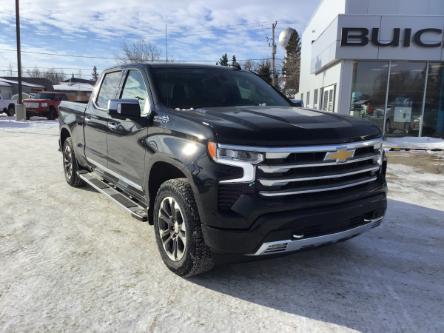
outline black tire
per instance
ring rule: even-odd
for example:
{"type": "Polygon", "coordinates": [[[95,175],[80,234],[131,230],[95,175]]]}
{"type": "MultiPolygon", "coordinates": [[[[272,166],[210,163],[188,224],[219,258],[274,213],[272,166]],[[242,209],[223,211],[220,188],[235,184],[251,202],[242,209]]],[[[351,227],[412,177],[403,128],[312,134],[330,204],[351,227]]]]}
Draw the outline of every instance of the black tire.
{"type": "Polygon", "coordinates": [[[14,116],[15,114],[15,106],[13,105],[9,105],[7,111],[8,116],[14,116]]]}
{"type": "Polygon", "coordinates": [[[64,171],[66,182],[70,185],[74,187],[81,187],[85,185],[85,182],[78,176],[77,172],[79,168],[74,152],[72,140],[69,136],[64,142],[62,152],[62,158],[64,171]]]}
{"type": "MultiPolygon", "coordinates": [[[[168,268],[177,275],[184,277],[188,277],[206,272],[212,269],[214,265],[211,252],[205,243],[203,238],[200,219],[191,186],[186,178],[180,178],[166,181],[161,185],[156,197],[154,207],[154,226],[157,245],[163,261],[168,268]],[[179,221],[174,222],[174,217],[167,222],[165,218],[165,210],[163,209],[161,214],[161,205],[170,198],[173,198],[183,216],[181,220],[181,227],[176,227],[179,221]],[[176,228],[176,256],[178,252],[177,248],[180,247],[179,233],[185,233],[180,237],[185,240],[185,246],[183,242],[181,257],[174,260],[170,258],[171,253],[168,252],[164,246],[165,242],[169,239],[174,243],[172,234],[176,228]],[[186,231],[182,231],[183,227],[184,223],[186,231]],[[162,229],[163,237],[160,234],[162,229]]],[[[176,218],[177,214],[172,213],[176,218]]]]}
{"type": "Polygon", "coordinates": [[[54,108],[50,108],[48,111],[47,118],[49,120],[55,120],[56,118],[56,112],[54,108]]]}

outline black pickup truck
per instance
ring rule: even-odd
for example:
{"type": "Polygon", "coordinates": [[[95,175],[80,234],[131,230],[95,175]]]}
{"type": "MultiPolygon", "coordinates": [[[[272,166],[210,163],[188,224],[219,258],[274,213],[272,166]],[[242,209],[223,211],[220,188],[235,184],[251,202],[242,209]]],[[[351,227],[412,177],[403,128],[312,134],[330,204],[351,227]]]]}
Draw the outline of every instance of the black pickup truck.
{"type": "Polygon", "coordinates": [[[280,254],[348,239],[379,225],[386,211],[386,161],[382,147],[381,133],[376,126],[366,121],[336,114],[294,107],[285,97],[255,74],[230,67],[174,64],[133,64],[111,68],[102,74],[88,104],[62,102],[60,106],[60,143],[66,180],[72,186],[90,185],[113,200],[136,217],[153,224],[158,248],[167,267],[181,276],[191,276],[208,270],[224,256],[247,258],[280,254]]]}

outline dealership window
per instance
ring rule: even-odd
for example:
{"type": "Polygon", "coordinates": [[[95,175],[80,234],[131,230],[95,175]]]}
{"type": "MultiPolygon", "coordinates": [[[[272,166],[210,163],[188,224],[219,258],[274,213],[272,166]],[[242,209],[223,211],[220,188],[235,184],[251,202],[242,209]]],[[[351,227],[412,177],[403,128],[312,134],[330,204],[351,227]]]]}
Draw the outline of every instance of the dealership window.
{"type": "Polygon", "coordinates": [[[354,63],[352,84],[351,103],[351,112],[353,116],[365,118],[377,124],[383,130],[387,136],[419,136],[444,137],[444,63],[431,63],[416,61],[399,61],[367,62],[363,61],[354,63]]]}
{"type": "Polygon", "coordinates": [[[424,94],[425,80],[425,76],[427,64],[424,62],[418,62],[399,61],[391,62],[389,84],[389,90],[385,120],[385,131],[386,135],[395,136],[404,136],[409,135],[418,136],[420,130],[422,110],[424,94]]]}
{"type": "Polygon", "coordinates": [[[313,106],[316,110],[318,107],[318,89],[315,89],[314,91],[313,106]]]}
{"type": "Polygon", "coordinates": [[[325,111],[335,112],[334,111],[335,100],[336,84],[335,84],[328,86],[324,87],[321,91],[322,91],[321,95],[322,103],[321,109],[325,111]]]}
{"type": "Polygon", "coordinates": [[[351,114],[356,117],[360,117],[365,118],[377,124],[382,130],[384,121],[384,114],[387,84],[389,62],[362,61],[354,63],[352,83],[351,104],[351,114]]]}
{"type": "Polygon", "coordinates": [[[306,106],[308,107],[310,103],[310,92],[307,92],[306,96],[307,96],[306,106]]]}
{"type": "Polygon", "coordinates": [[[303,93],[301,93],[301,97],[300,97],[302,102],[304,103],[304,100],[303,93]]]}
{"type": "Polygon", "coordinates": [[[424,108],[424,113],[422,131],[422,135],[426,136],[444,138],[444,63],[430,63],[429,67],[426,92],[426,102],[424,108]]]}

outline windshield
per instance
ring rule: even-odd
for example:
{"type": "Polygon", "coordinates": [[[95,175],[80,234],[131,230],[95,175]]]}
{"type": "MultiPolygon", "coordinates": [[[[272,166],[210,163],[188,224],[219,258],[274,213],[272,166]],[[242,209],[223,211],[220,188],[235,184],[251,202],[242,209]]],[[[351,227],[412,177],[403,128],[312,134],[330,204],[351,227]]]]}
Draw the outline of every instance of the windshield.
{"type": "Polygon", "coordinates": [[[289,106],[289,102],[263,80],[259,77],[251,73],[247,72],[233,70],[209,68],[152,68],[155,88],[161,103],[169,107],[185,109],[193,108],[206,107],[247,106],[289,106]]]}
{"type": "MultiPolygon", "coordinates": [[[[55,99],[57,95],[56,94],[46,93],[39,93],[35,94],[33,98],[36,99],[46,99],[53,100],[55,99]]],[[[58,97],[60,97],[59,95],[58,97]]]]}

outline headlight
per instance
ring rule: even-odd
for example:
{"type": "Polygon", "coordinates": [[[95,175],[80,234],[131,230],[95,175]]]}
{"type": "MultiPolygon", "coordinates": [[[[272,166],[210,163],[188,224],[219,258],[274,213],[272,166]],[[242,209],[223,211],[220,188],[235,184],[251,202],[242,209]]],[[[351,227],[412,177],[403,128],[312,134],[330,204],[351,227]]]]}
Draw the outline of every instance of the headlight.
{"type": "Polygon", "coordinates": [[[46,107],[49,105],[46,103],[41,103],[40,106],[42,107],[46,107]]]}
{"type": "Polygon", "coordinates": [[[264,157],[261,153],[249,151],[248,150],[238,149],[234,146],[229,146],[219,145],[213,142],[208,142],[208,153],[216,163],[217,163],[243,168],[243,177],[234,179],[219,181],[222,183],[232,183],[253,182],[255,179],[255,165],[263,161],[264,157]]]}
{"type": "Polygon", "coordinates": [[[380,165],[382,165],[384,153],[383,147],[383,143],[382,142],[378,142],[378,143],[374,145],[374,151],[380,154],[378,156],[377,163],[380,165]]]}

